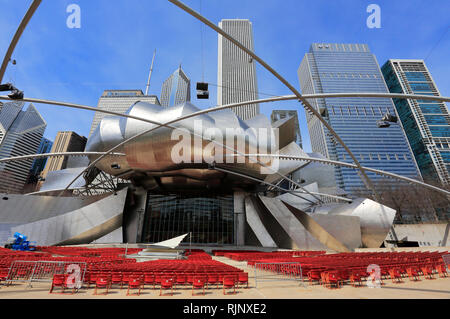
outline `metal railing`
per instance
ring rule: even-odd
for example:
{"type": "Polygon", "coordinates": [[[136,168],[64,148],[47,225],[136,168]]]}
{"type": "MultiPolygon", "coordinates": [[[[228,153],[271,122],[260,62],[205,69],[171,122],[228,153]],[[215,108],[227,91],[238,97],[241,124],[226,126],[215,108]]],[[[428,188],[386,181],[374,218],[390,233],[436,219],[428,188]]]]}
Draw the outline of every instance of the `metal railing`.
{"type": "Polygon", "coordinates": [[[303,275],[301,265],[299,262],[275,262],[273,263],[255,263],[254,267],[255,269],[255,288],[257,288],[258,282],[281,281],[299,281],[304,286],[303,275]]]}
{"type": "Polygon", "coordinates": [[[442,255],[442,258],[447,269],[447,271],[450,271],[450,254],[445,254],[447,255],[442,255]]]}
{"type": "Polygon", "coordinates": [[[78,282],[80,287],[83,282],[87,266],[86,262],[56,261],[14,261],[11,265],[5,283],[8,285],[13,282],[28,282],[28,287],[32,287],[32,282],[52,282],[54,275],[61,274],[67,274],[72,275],[73,279],[78,282]]]}

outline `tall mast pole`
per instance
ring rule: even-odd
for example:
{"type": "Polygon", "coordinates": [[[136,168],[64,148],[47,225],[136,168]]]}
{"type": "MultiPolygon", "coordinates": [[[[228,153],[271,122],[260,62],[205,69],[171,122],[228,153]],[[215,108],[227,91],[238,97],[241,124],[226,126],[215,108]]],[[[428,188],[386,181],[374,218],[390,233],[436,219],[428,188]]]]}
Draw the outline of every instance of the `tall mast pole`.
{"type": "Polygon", "coordinates": [[[156,53],[156,49],[155,48],[152,60],[152,62],[150,70],[147,84],[146,89],[145,95],[148,95],[149,85],[150,87],[150,82],[152,74],[154,62],[155,57],[156,53]]]}

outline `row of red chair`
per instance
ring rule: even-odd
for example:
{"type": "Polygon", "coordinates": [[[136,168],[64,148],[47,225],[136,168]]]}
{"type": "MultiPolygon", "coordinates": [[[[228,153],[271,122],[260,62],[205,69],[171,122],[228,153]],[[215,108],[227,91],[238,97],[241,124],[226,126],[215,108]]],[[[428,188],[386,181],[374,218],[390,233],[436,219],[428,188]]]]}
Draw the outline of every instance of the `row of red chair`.
{"type": "MultiPolygon", "coordinates": [[[[107,274],[109,273],[86,274],[84,280],[88,289],[90,284],[95,284],[94,296],[98,294],[98,289],[106,289],[103,294],[107,294],[113,285],[120,285],[121,290],[125,284],[128,286],[127,295],[133,295],[129,290],[138,289],[137,295],[140,295],[141,290],[146,285],[152,285],[154,290],[156,285],[160,286],[160,295],[163,295],[163,290],[171,289],[171,295],[173,295],[173,288],[181,286],[192,286],[192,296],[195,289],[203,289],[203,296],[205,293],[205,288],[215,285],[217,289],[222,284],[223,293],[226,294],[226,289],[232,289],[234,294],[237,285],[245,285],[248,289],[248,274],[243,272],[238,274],[224,274],[224,275],[212,273],[203,275],[196,275],[192,274],[180,275],[157,274],[149,273],[144,275],[132,274],[131,275],[119,273],[107,274]]],[[[69,282],[69,275],[54,275],[50,291],[52,294],[55,287],[60,287],[63,294],[66,288],[72,288],[72,295],[76,289],[73,282],[69,282]]]]}
{"type": "Polygon", "coordinates": [[[345,253],[324,255],[320,255],[312,257],[278,257],[274,255],[260,259],[256,259],[249,257],[248,265],[263,270],[296,276],[301,274],[306,275],[310,283],[317,282],[331,288],[332,285],[338,287],[347,282],[354,286],[361,283],[361,279],[370,280],[375,276],[375,266],[373,270],[368,269],[368,265],[377,265],[380,271],[379,276],[380,281],[389,277],[394,282],[402,282],[402,278],[408,277],[412,280],[417,280],[418,276],[422,275],[428,279],[432,279],[434,274],[439,274],[439,277],[447,277],[447,271],[441,256],[448,252],[378,252],[368,253],[345,253]]]}

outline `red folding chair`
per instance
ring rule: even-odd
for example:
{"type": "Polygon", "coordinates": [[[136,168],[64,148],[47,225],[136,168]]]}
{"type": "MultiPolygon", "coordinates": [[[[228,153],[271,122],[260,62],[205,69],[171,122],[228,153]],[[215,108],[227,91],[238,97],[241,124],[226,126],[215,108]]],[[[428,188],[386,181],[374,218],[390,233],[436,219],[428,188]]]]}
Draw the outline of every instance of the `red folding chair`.
{"type": "Polygon", "coordinates": [[[208,288],[211,285],[216,285],[217,288],[218,286],[220,281],[219,280],[219,275],[216,273],[209,273],[207,276],[207,280],[208,288]]]}
{"type": "Polygon", "coordinates": [[[248,288],[249,283],[248,278],[248,273],[244,272],[240,272],[238,275],[238,284],[246,284],[246,288],[248,288]]]}
{"type": "Polygon", "coordinates": [[[398,268],[392,268],[388,270],[390,277],[393,283],[402,283],[402,279],[401,281],[402,276],[398,268]]]}
{"type": "Polygon", "coordinates": [[[59,293],[64,293],[64,291],[66,283],[65,284],[66,279],[66,275],[62,274],[56,274],[53,276],[52,283],[49,293],[53,293],[53,289],[56,287],[60,287],[61,288],[61,292],[59,293]]]}
{"type": "Polygon", "coordinates": [[[115,284],[120,284],[120,289],[122,289],[123,285],[123,280],[122,282],[123,277],[121,273],[113,273],[111,276],[110,287],[115,284]]]}
{"type": "Polygon", "coordinates": [[[340,284],[342,280],[338,271],[331,271],[327,272],[326,280],[327,284],[327,288],[331,288],[333,284],[338,288],[340,287],[340,284]]]}
{"type": "Polygon", "coordinates": [[[144,276],[144,280],[143,285],[145,288],[145,285],[153,285],[153,289],[155,289],[155,274],[154,276],[151,272],[151,274],[145,274],[144,276]]]}
{"type": "Polygon", "coordinates": [[[223,294],[226,295],[230,293],[226,293],[226,289],[230,289],[233,288],[233,294],[237,293],[236,292],[235,288],[237,287],[235,285],[236,281],[236,277],[234,276],[226,275],[228,276],[224,276],[223,281],[223,294]]]}
{"type": "Polygon", "coordinates": [[[447,270],[445,265],[444,264],[440,264],[436,266],[437,270],[437,271],[439,275],[439,277],[447,277],[447,270]]]}
{"type": "Polygon", "coordinates": [[[107,295],[108,293],[110,282],[107,275],[98,275],[96,280],[96,284],[94,292],[94,295],[97,295],[97,292],[98,288],[105,288],[105,293],[101,294],[103,295],[107,295]]]}
{"type": "Polygon", "coordinates": [[[419,272],[417,267],[411,266],[413,267],[409,267],[406,269],[409,279],[415,281],[419,281],[419,272]]]}
{"type": "Polygon", "coordinates": [[[131,276],[129,279],[128,283],[127,296],[132,295],[140,295],[140,293],[142,286],[142,282],[140,276],[131,276]],[[136,294],[130,293],[130,289],[138,289],[138,293],[136,294]]]}
{"type": "Polygon", "coordinates": [[[192,296],[194,296],[194,289],[203,289],[203,296],[205,293],[205,289],[204,289],[206,281],[206,277],[202,276],[196,276],[193,278],[192,291],[192,296]]]}
{"type": "Polygon", "coordinates": [[[160,288],[160,296],[164,295],[162,293],[163,289],[169,289],[171,290],[171,294],[173,297],[173,284],[174,282],[173,277],[169,276],[166,276],[161,279],[160,288]]]}

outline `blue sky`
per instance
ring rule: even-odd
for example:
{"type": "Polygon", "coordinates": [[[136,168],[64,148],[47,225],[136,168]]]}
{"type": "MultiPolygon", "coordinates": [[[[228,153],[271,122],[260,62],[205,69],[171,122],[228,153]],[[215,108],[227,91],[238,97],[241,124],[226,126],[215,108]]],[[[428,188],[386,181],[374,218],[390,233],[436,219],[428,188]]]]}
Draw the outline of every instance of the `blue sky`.
{"type": "MultiPolygon", "coordinates": [[[[149,93],[159,95],[162,83],[180,64],[191,79],[192,89],[202,76],[201,23],[166,0],[48,0],[43,2],[28,26],[13,55],[17,62],[16,66],[9,66],[3,82],[12,81],[29,97],[65,101],[95,106],[104,89],[144,89],[153,52],[156,47],[157,54],[149,93]],[[73,2],[81,7],[81,29],[68,29],[66,7],[73,2]]],[[[367,43],[381,65],[389,58],[425,59],[442,95],[450,97],[450,32],[446,32],[450,26],[450,3],[446,0],[290,0],[202,0],[202,13],[216,24],[223,18],[244,18],[252,21],[255,40],[255,52],[298,88],[297,68],[312,42],[367,43]],[[381,29],[370,29],[366,27],[367,5],[375,3],[381,7],[381,29]]],[[[92,112],[45,105],[36,105],[48,124],[45,136],[52,141],[59,130],[73,130],[83,135],[88,135],[93,116],[92,112]]],[[[12,36],[31,2],[30,0],[0,0],[0,57],[4,56],[12,36]]],[[[205,81],[213,84],[217,83],[217,33],[204,26],[204,49],[205,81]]],[[[292,94],[263,68],[257,66],[257,73],[260,96],[292,94]]],[[[261,104],[261,111],[268,116],[274,108],[299,110],[301,130],[305,151],[311,150],[303,109],[295,102],[286,102],[261,104]]],[[[216,105],[216,86],[210,86],[210,100],[196,101],[194,89],[192,102],[202,108],[216,105]]],[[[201,0],[185,0],[186,4],[199,11],[201,0]]]]}

